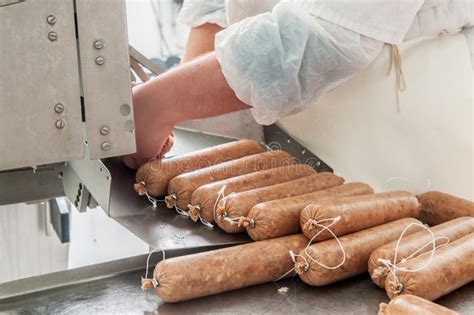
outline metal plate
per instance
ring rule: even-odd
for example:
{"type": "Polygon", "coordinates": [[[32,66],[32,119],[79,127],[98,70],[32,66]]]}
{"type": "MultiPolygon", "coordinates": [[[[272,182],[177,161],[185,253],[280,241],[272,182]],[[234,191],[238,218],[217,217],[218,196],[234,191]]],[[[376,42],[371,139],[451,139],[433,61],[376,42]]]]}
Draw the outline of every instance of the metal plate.
{"type": "Polygon", "coordinates": [[[125,5],[125,0],[75,0],[78,28],[81,71],[86,121],[86,129],[90,160],[123,155],[131,153],[136,151],[131,92],[130,71],[125,5]]]}
{"type": "MultiPolygon", "coordinates": [[[[128,169],[117,159],[108,159],[103,162],[112,175],[111,197],[108,214],[118,222],[145,242],[153,247],[163,249],[186,249],[210,246],[225,246],[249,242],[247,234],[227,234],[217,228],[208,228],[199,223],[193,222],[188,218],[179,215],[173,210],[167,208],[161,203],[157,209],[153,209],[151,204],[145,197],[141,197],[132,189],[135,181],[135,171],[128,169]]],[[[176,145],[169,155],[180,154],[231,141],[232,139],[188,131],[175,129],[174,133],[176,145]]]]}
{"type": "Polygon", "coordinates": [[[333,169],[324,162],[318,157],[303,146],[279,127],[275,124],[269,126],[265,126],[264,129],[265,144],[271,149],[276,150],[282,150],[286,151],[296,158],[300,163],[308,164],[314,168],[319,172],[333,172],[333,169]]]}
{"type": "Polygon", "coordinates": [[[62,183],[58,175],[62,168],[62,167],[50,170],[45,170],[34,174],[33,169],[28,169],[0,172],[0,205],[4,205],[27,202],[31,202],[48,199],[61,196],[64,194],[62,183]]]}
{"type": "MultiPolygon", "coordinates": [[[[367,275],[360,276],[323,287],[311,287],[305,284],[297,278],[286,279],[216,295],[178,303],[164,303],[150,290],[145,293],[140,288],[140,278],[145,275],[143,270],[114,277],[26,296],[0,301],[0,312],[27,314],[34,313],[57,314],[85,313],[150,314],[345,314],[377,314],[380,303],[387,303],[388,299],[385,292],[375,286],[367,275]],[[286,287],[290,290],[285,294],[280,294],[277,290],[282,287],[286,287]]],[[[474,293],[474,282],[436,301],[438,303],[462,314],[474,314],[474,307],[472,297],[474,293]]],[[[22,286],[27,287],[29,283],[25,282],[22,286]]],[[[85,275],[81,273],[78,277],[85,275]]]]}
{"type": "Polygon", "coordinates": [[[0,78],[0,153],[0,170],[5,170],[42,164],[46,164],[82,158],[82,129],[80,105],[78,66],[73,4],[73,0],[49,0],[47,1],[29,1],[0,7],[0,67],[2,74],[0,78]],[[59,102],[64,106],[64,110],[58,114],[54,109],[59,102]],[[54,16],[54,20],[48,21],[48,16],[54,16]],[[61,128],[57,129],[56,122],[61,128]]]}

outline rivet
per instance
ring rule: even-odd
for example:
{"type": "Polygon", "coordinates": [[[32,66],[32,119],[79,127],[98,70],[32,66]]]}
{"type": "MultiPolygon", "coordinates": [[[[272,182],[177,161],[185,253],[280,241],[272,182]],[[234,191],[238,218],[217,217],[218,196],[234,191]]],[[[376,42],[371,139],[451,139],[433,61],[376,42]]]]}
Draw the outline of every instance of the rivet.
{"type": "Polygon", "coordinates": [[[111,144],[108,142],[103,142],[101,146],[102,150],[106,150],[105,151],[110,149],[111,148],[111,144]]]}
{"type": "Polygon", "coordinates": [[[104,49],[104,45],[103,41],[99,40],[96,40],[94,43],[94,48],[98,50],[102,49],[103,47],[104,49]]]}
{"type": "Polygon", "coordinates": [[[60,119],[58,120],[56,120],[55,125],[57,129],[62,129],[64,128],[66,124],[64,120],[60,119]]]}
{"type": "Polygon", "coordinates": [[[56,32],[52,31],[48,33],[48,39],[51,41],[56,41],[58,38],[58,34],[56,32]]]}
{"type": "Polygon", "coordinates": [[[64,105],[60,103],[56,104],[54,107],[54,111],[59,114],[64,112],[64,105]]]}
{"type": "Polygon", "coordinates": [[[55,16],[53,15],[49,15],[47,18],[47,23],[52,26],[56,24],[57,20],[55,16]]]}
{"type": "Polygon", "coordinates": [[[103,126],[102,128],[101,126],[100,133],[102,135],[108,135],[110,132],[110,130],[108,126],[103,126]]]}
{"type": "Polygon", "coordinates": [[[100,56],[95,59],[95,63],[100,66],[104,64],[105,62],[105,61],[104,57],[100,56]]]}

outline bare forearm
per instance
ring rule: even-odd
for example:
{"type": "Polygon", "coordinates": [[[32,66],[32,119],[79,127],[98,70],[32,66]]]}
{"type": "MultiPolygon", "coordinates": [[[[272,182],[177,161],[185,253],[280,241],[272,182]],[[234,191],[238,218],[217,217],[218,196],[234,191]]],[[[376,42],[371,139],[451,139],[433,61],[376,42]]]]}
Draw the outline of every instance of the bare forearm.
{"type": "Polygon", "coordinates": [[[207,23],[205,24],[191,29],[189,35],[185,52],[183,57],[180,63],[185,63],[197,57],[210,52],[214,51],[214,44],[215,34],[224,29],[216,24],[207,23]]]}
{"type": "Polygon", "coordinates": [[[134,93],[134,97],[146,106],[146,111],[149,115],[153,115],[170,124],[175,124],[188,120],[211,117],[221,115],[227,113],[249,108],[249,106],[238,99],[233,91],[229,86],[223,75],[219,64],[214,54],[214,52],[190,62],[164,74],[155,79],[137,87],[134,93]]]}

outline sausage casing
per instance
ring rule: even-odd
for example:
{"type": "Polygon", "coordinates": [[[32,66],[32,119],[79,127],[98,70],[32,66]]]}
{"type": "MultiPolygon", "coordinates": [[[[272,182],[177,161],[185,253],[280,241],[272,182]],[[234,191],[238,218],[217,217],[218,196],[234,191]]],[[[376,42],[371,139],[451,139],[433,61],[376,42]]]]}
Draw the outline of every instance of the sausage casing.
{"type": "Polygon", "coordinates": [[[469,216],[474,218],[474,202],[440,192],[432,191],[417,196],[421,204],[420,217],[421,221],[430,225],[437,225],[456,218],[469,216]]]}
{"type": "MultiPolygon", "coordinates": [[[[300,277],[305,283],[315,286],[321,286],[352,277],[367,271],[367,262],[371,253],[377,248],[398,238],[405,228],[412,223],[422,224],[418,220],[411,218],[404,218],[354,233],[340,237],[339,240],[344,249],[346,258],[344,263],[339,268],[333,269],[328,269],[314,262],[309,256],[315,260],[327,266],[332,267],[336,266],[342,262],[344,256],[336,239],[333,239],[313,244],[308,247],[306,251],[300,253],[296,260],[295,268],[300,277]]],[[[421,228],[414,228],[406,233],[419,231],[421,228]]]]}
{"type": "Polygon", "coordinates": [[[255,241],[263,240],[298,233],[300,230],[300,215],[302,210],[308,205],[312,203],[327,199],[344,197],[358,195],[372,194],[373,191],[371,187],[363,183],[349,183],[323,190],[297,196],[265,202],[258,204],[251,209],[247,217],[246,229],[249,236],[255,241]]]}
{"type": "Polygon", "coordinates": [[[237,225],[238,221],[242,216],[246,216],[252,207],[262,202],[290,197],[321,190],[344,184],[344,179],[332,173],[325,172],[308,176],[298,179],[274,185],[237,193],[233,193],[220,200],[216,212],[217,224],[225,231],[229,233],[237,233],[245,231],[245,227],[237,225]],[[237,219],[237,222],[232,222],[227,219],[237,219]]]}
{"type": "Polygon", "coordinates": [[[378,315],[408,315],[406,314],[415,315],[458,315],[460,314],[445,307],[422,298],[413,295],[406,294],[395,297],[387,304],[381,302],[378,315]]]}
{"type": "Polygon", "coordinates": [[[224,187],[223,194],[227,194],[231,192],[241,192],[272,185],[296,179],[317,173],[311,166],[303,164],[295,164],[293,165],[283,166],[234,177],[216,182],[204,185],[196,189],[191,196],[191,205],[188,206],[188,212],[192,220],[197,221],[200,217],[208,222],[214,221],[214,208],[216,204],[220,190],[224,187]]]}
{"type": "Polygon", "coordinates": [[[401,191],[383,193],[325,200],[307,206],[301,213],[300,222],[303,233],[311,240],[314,236],[314,241],[320,241],[332,238],[332,235],[327,231],[322,231],[314,222],[326,222],[321,225],[327,225],[327,220],[339,217],[340,219],[331,228],[332,232],[337,236],[341,236],[392,221],[406,217],[418,217],[419,211],[419,204],[416,196],[408,192],[401,191]]]}
{"type": "MultiPolygon", "coordinates": [[[[393,298],[401,294],[412,294],[426,299],[432,301],[455,290],[468,283],[474,280],[474,232],[467,235],[452,242],[447,245],[437,249],[433,256],[433,260],[422,269],[415,272],[407,272],[403,270],[396,270],[396,278],[391,271],[387,274],[385,282],[385,289],[389,297],[393,298]]],[[[431,252],[425,252],[424,254],[400,264],[399,267],[409,270],[419,269],[427,263],[431,256],[431,252]]]]}
{"type": "Polygon", "coordinates": [[[289,154],[283,151],[269,151],[229,161],[179,175],[170,180],[168,187],[168,195],[165,199],[169,208],[176,206],[181,209],[186,209],[191,202],[191,195],[197,188],[203,185],[240,175],[252,173],[261,170],[269,169],[286,165],[296,164],[296,160],[289,154]]]}
{"type": "Polygon", "coordinates": [[[178,175],[187,172],[217,164],[227,161],[263,152],[263,148],[256,142],[251,140],[240,140],[196,151],[167,159],[151,161],[141,166],[136,173],[136,184],[133,186],[139,195],[144,195],[145,192],[154,197],[163,196],[166,194],[169,181],[178,175]]]}
{"type": "Polygon", "coordinates": [[[255,242],[237,246],[201,253],[173,258],[162,261],[155,267],[154,277],[158,283],[156,287],[156,292],[161,299],[166,302],[177,302],[224,292],[275,280],[292,269],[293,263],[288,251],[298,252],[307,245],[307,240],[302,234],[298,234],[260,242],[255,242]]]}
{"type": "MultiPolygon", "coordinates": [[[[377,249],[372,253],[368,262],[368,270],[374,283],[382,289],[385,285],[385,278],[389,270],[379,259],[390,261],[391,263],[398,264],[403,259],[415,253],[414,257],[418,256],[428,251],[432,250],[432,235],[427,231],[421,231],[403,238],[400,242],[397,252],[397,261],[393,261],[394,259],[397,241],[392,242],[377,249]]],[[[447,243],[446,237],[451,242],[464,236],[470,233],[474,233],[474,218],[470,217],[461,217],[430,228],[436,238],[440,238],[435,240],[436,247],[447,243]]]]}

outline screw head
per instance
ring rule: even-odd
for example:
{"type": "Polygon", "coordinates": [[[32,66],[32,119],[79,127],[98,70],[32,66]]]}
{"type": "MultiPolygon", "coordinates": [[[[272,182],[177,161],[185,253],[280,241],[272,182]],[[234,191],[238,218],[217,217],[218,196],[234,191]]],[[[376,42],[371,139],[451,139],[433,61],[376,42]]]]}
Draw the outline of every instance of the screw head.
{"type": "Polygon", "coordinates": [[[102,150],[106,151],[110,149],[111,148],[111,144],[108,142],[103,142],[101,146],[102,150]]]}
{"type": "Polygon", "coordinates": [[[64,120],[60,119],[58,120],[56,120],[55,125],[57,129],[62,129],[64,128],[66,124],[64,120]]]}
{"type": "Polygon", "coordinates": [[[63,104],[59,103],[54,106],[54,111],[59,114],[64,112],[64,108],[65,109],[63,104]]]}
{"type": "Polygon", "coordinates": [[[103,135],[108,135],[110,132],[110,128],[107,126],[102,126],[100,130],[100,134],[103,135]]]}
{"type": "Polygon", "coordinates": [[[94,48],[98,50],[102,49],[103,47],[104,49],[104,44],[102,40],[96,40],[94,43],[94,48]]]}
{"type": "Polygon", "coordinates": [[[58,38],[58,34],[56,32],[52,31],[48,33],[48,39],[51,41],[56,41],[58,38]]]}
{"type": "Polygon", "coordinates": [[[55,16],[53,15],[49,15],[47,18],[47,23],[52,26],[56,24],[57,20],[55,16]]]}
{"type": "Polygon", "coordinates": [[[95,63],[100,66],[104,64],[105,62],[105,58],[101,56],[100,56],[95,59],[95,63]]]}

